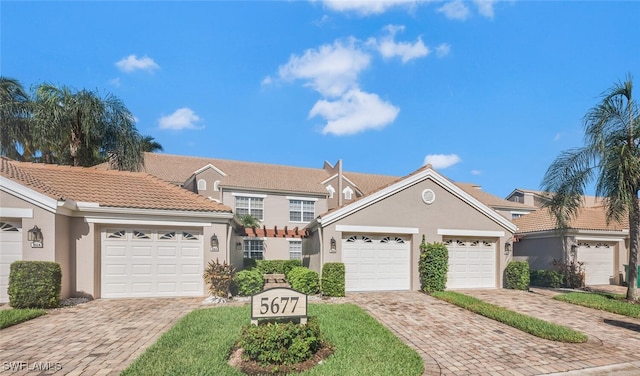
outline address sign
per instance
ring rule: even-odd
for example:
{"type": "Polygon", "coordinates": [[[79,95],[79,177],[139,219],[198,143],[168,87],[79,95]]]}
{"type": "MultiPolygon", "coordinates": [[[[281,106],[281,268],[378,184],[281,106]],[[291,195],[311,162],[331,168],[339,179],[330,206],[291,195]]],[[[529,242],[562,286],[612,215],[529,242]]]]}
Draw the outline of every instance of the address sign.
{"type": "Polygon", "coordinates": [[[251,297],[251,308],[252,306],[251,317],[252,321],[265,318],[307,318],[307,295],[289,288],[278,287],[266,290],[251,297]]]}

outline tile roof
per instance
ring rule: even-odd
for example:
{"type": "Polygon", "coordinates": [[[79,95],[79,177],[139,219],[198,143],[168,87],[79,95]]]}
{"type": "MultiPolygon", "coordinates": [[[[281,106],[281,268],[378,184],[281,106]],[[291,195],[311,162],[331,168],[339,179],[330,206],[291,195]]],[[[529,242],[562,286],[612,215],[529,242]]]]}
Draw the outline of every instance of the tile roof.
{"type": "MultiPolygon", "coordinates": [[[[583,204],[585,207],[589,207],[602,206],[603,200],[601,197],[593,196],[583,196],[583,200],[584,200],[583,204]]],[[[551,193],[544,191],[518,188],[514,190],[519,191],[523,193],[527,193],[535,195],[544,200],[549,200],[551,197],[551,193]]]]}
{"type": "Polygon", "coordinates": [[[8,178],[57,200],[69,199],[78,202],[98,203],[102,207],[112,207],[206,212],[231,212],[231,208],[225,206],[161,180],[147,173],[126,172],[93,168],[63,166],[47,164],[18,162],[4,158],[0,158],[0,176],[8,178]]]}
{"type": "Polygon", "coordinates": [[[522,203],[510,201],[499,197],[482,190],[479,186],[471,183],[453,183],[455,184],[464,191],[479,201],[488,206],[494,208],[516,209],[520,209],[530,211],[534,208],[530,206],[522,203]]]}
{"type": "MultiPolygon", "coordinates": [[[[607,224],[606,217],[606,211],[604,207],[599,207],[584,207],[578,210],[578,215],[569,224],[569,228],[579,230],[621,231],[629,228],[628,216],[620,222],[614,222],[607,224]]],[[[518,233],[524,233],[546,231],[557,229],[555,220],[547,208],[543,208],[534,212],[513,220],[513,223],[518,226],[518,233]]]]}
{"type": "MultiPolygon", "coordinates": [[[[230,188],[267,190],[289,192],[296,192],[323,195],[327,194],[326,187],[320,183],[330,177],[327,171],[322,168],[314,168],[298,167],[252,162],[238,161],[210,158],[183,156],[155,153],[145,153],[145,171],[166,181],[176,184],[183,184],[197,171],[210,164],[214,166],[227,176],[220,176],[220,186],[230,188]]],[[[353,182],[363,193],[367,194],[397,178],[388,176],[348,172],[344,171],[344,176],[353,182]]]]}

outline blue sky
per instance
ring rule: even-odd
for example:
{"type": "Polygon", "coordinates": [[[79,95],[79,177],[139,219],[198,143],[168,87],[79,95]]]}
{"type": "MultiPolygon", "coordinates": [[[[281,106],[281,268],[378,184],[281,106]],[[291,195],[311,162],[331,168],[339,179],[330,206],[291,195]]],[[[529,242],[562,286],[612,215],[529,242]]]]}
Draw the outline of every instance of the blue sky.
{"type": "Polygon", "coordinates": [[[548,166],[561,151],[582,144],[582,117],[605,90],[631,73],[640,88],[640,2],[570,1],[311,1],[75,2],[4,1],[0,5],[1,37],[0,74],[20,80],[27,89],[44,82],[113,94],[122,99],[136,118],[140,133],[153,136],[168,153],[321,168],[324,161],[343,160],[345,170],[403,176],[430,162],[437,170],[455,181],[479,183],[485,191],[504,197],[515,188],[537,189],[548,166]]]}

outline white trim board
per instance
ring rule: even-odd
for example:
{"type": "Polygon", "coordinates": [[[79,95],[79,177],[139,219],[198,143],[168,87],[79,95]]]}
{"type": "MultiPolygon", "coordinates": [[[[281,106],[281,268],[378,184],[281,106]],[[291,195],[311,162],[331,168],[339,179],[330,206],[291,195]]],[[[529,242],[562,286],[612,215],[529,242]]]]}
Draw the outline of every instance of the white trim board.
{"type": "Polygon", "coordinates": [[[317,202],[318,200],[318,198],[307,197],[295,196],[286,196],[285,198],[288,200],[293,200],[306,201],[310,201],[317,202]]]}
{"type": "Polygon", "coordinates": [[[55,213],[58,206],[58,200],[52,198],[46,195],[29,188],[11,179],[0,176],[0,186],[1,190],[16,196],[21,199],[37,206],[50,212],[55,213]]]}
{"type": "Polygon", "coordinates": [[[490,238],[499,237],[505,237],[505,231],[495,231],[473,230],[446,229],[438,229],[437,232],[438,235],[447,236],[463,236],[486,237],[492,237],[490,238]]]}
{"type": "Polygon", "coordinates": [[[232,192],[231,195],[235,197],[241,197],[260,198],[265,198],[268,196],[265,194],[260,194],[244,193],[232,192]]]}
{"type": "Polygon", "coordinates": [[[9,218],[7,217],[16,218],[33,218],[33,209],[25,208],[4,208],[0,207],[0,217],[2,217],[9,218]]]}
{"type": "Polygon", "coordinates": [[[195,173],[192,174],[196,175],[208,169],[212,169],[218,173],[219,174],[226,177],[228,175],[213,165],[211,164],[207,164],[207,165],[193,172],[195,173]]]}
{"type": "Polygon", "coordinates": [[[376,226],[369,226],[347,225],[336,225],[335,227],[336,231],[341,232],[366,233],[372,233],[405,234],[419,234],[419,228],[405,227],[398,227],[376,226]]]}
{"type": "Polygon", "coordinates": [[[146,220],[124,219],[107,218],[89,217],[85,217],[85,223],[113,224],[126,225],[153,226],[165,226],[188,227],[210,227],[213,225],[211,223],[179,221],[146,220]]]}

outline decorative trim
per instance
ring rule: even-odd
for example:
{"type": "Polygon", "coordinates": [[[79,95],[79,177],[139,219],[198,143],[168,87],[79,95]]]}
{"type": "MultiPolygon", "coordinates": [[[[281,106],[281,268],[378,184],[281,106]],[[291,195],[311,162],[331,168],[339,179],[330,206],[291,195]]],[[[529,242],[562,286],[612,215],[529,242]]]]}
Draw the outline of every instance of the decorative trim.
{"type": "MultiPolygon", "coordinates": [[[[338,178],[338,174],[334,174],[334,175],[326,179],[319,184],[321,184],[323,185],[332,180],[338,178]]],[[[343,174],[342,176],[343,180],[347,182],[351,185],[355,187],[357,187],[358,186],[354,183],[343,174]]]]}
{"type": "Polygon", "coordinates": [[[286,196],[286,199],[291,200],[308,201],[318,202],[318,198],[303,197],[291,196],[286,196]]]}
{"type": "Polygon", "coordinates": [[[260,198],[265,198],[268,196],[264,194],[257,194],[245,193],[231,192],[231,195],[235,197],[241,197],[260,198]]]}
{"type": "Polygon", "coordinates": [[[505,231],[496,231],[474,230],[469,230],[447,229],[438,229],[437,232],[438,235],[449,236],[462,236],[485,237],[492,237],[490,238],[499,237],[505,237],[505,231]]]}
{"type": "Polygon", "coordinates": [[[165,226],[188,227],[210,227],[213,225],[210,223],[193,222],[150,220],[121,219],[110,218],[85,217],[85,223],[113,224],[124,225],[149,226],[149,225],[156,226],[165,226]]]}
{"type": "Polygon", "coordinates": [[[0,177],[0,189],[21,199],[53,213],[55,213],[58,206],[58,200],[52,198],[46,195],[31,189],[11,179],[1,176],[0,177]]]}
{"type": "Polygon", "coordinates": [[[208,164],[195,171],[194,171],[193,175],[198,174],[208,169],[212,169],[218,173],[223,176],[227,176],[227,174],[213,165],[212,164],[208,164]]]}
{"type": "Polygon", "coordinates": [[[33,209],[23,208],[12,208],[0,207],[0,217],[23,218],[33,218],[33,209]]]}
{"type": "Polygon", "coordinates": [[[426,189],[422,191],[421,196],[422,200],[425,204],[429,205],[436,201],[436,197],[435,192],[431,189],[426,189]]]}
{"type": "Polygon", "coordinates": [[[605,242],[609,242],[614,243],[626,240],[626,239],[622,237],[614,238],[604,236],[602,237],[590,237],[576,236],[575,239],[577,241],[592,241],[605,242]]]}
{"type": "Polygon", "coordinates": [[[369,226],[347,225],[336,225],[335,230],[339,232],[367,233],[374,233],[397,234],[419,234],[419,228],[405,227],[398,227],[376,226],[369,226]]]}

